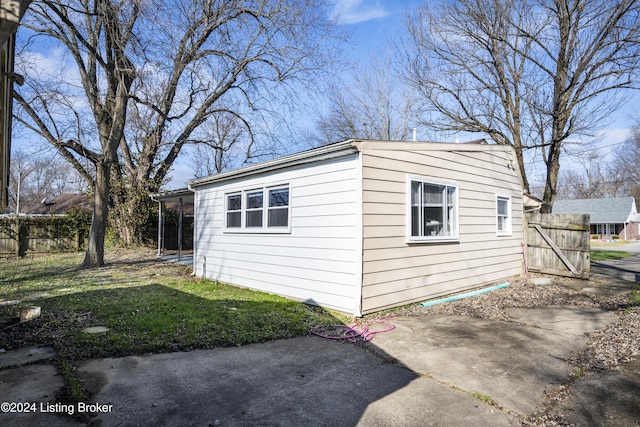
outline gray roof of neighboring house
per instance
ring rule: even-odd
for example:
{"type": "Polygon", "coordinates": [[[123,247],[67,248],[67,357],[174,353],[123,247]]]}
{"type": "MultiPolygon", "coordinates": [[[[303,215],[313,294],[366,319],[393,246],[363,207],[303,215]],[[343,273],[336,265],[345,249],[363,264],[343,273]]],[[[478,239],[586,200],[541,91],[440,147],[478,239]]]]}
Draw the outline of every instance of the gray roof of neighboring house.
{"type": "Polygon", "coordinates": [[[629,221],[632,214],[636,214],[635,205],[635,201],[633,197],[624,197],[620,198],[585,199],[565,200],[555,200],[552,211],[555,214],[590,214],[590,223],[623,223],[629,221]]]}

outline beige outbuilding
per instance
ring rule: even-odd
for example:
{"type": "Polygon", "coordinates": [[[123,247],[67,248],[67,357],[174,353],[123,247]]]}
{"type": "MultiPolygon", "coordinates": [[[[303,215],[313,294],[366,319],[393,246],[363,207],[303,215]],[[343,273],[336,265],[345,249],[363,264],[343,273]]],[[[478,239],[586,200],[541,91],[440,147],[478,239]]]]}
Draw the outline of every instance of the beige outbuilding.
{"type": "Polygon", "coordinates": [[[523,193],[514,151],[510,146],[487,144],[482,140],[471,143],[440,143],[359,140],[351,139],[235,170],[189,181],[188,186],[194,193],[195,214],[193,267],[196,275],[273,293],[346,312],[357,316],[497,282],[522,273],[523,193]]]}

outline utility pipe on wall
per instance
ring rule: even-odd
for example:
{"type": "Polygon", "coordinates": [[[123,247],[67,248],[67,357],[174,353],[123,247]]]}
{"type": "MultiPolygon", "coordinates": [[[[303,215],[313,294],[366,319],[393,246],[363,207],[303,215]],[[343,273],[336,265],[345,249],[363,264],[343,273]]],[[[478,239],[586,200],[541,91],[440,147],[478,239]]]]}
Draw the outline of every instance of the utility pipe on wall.
{"type": "Polygon", "coordinates": [[[490,292],[504,288],[510,286],[510,284],[506,282],[501,284],[471,292],[431,301],[428,301],[421,304],[423,307],[427,307],[439,304],[458,300],[490,292]]]}

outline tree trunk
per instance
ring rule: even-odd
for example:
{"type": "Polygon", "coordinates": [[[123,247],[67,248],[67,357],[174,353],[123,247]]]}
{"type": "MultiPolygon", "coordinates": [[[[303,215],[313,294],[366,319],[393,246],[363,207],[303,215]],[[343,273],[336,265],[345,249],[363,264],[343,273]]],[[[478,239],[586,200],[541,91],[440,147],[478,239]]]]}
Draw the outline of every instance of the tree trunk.
{"type": "Polygon", "coordinates": [[[100,162],[96,164],[96,176],[95,185],[93,189],[94,199],[93,213],[90,231],[89,232],[87,249],[84,260],[82,265],[84,268],[99,267],[104,265],[104,244],[107,225],[110,182],[111,172],[111,162],[100,162]]]}
{"type": "Polygon", "coordinates": [[[557,192],[557,183],[559,174],[560,164],[559,160],[562,142],[554,138],[552,141],[549,152],[549,156],[546,162],[547,170],[545,188],[543,196],[543,202],[540,213],[551,213],[557,192]]]}
{"type": "Polygon", "coordinates": [[[525,193],[529,193],[530,189],[528,180],[527,176],[526,167],[524,161],[522,144],[514,145],[516,154],[516,158],[519,170],[522,180],[523,190],[525,193]]]}

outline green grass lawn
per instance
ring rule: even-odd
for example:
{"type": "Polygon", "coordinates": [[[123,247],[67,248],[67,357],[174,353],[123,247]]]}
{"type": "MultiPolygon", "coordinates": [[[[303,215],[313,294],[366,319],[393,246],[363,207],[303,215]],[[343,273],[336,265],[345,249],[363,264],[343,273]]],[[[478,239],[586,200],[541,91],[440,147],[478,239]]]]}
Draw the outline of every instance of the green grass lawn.
{"type": "Polygon", "coordinates": [[[624,259],[630,257],[631,255],[630,253],[621,251],[613,251],[602,249],[592,249],[590,252],[590,260],[595,262],[599,261],[616,260],[624,259]]]}
{"type": "Polygon", "coordinates": [[[33,344],[48,344],[69,361],[92,357],[117,356],[240,345],[303,335],[314,325],[349,322],[348,316],[286,299],[282,297],[192,277],[190,267],[157,260],[150,250],[122,251],[108,253],[106,266],[99,269],[79,269],[83,254],[68,254],[26,259],[0,261],[0,301],[21,300],[19,305],[0,308],[0,347],[7,349],[33,344]],[[39,305],[42,311],[41,318],[17,325],[18,306],[39,305]],[[88,326],[106,326],[110,331],[100,334],[88,334],[81,331],[88,326]]]}

